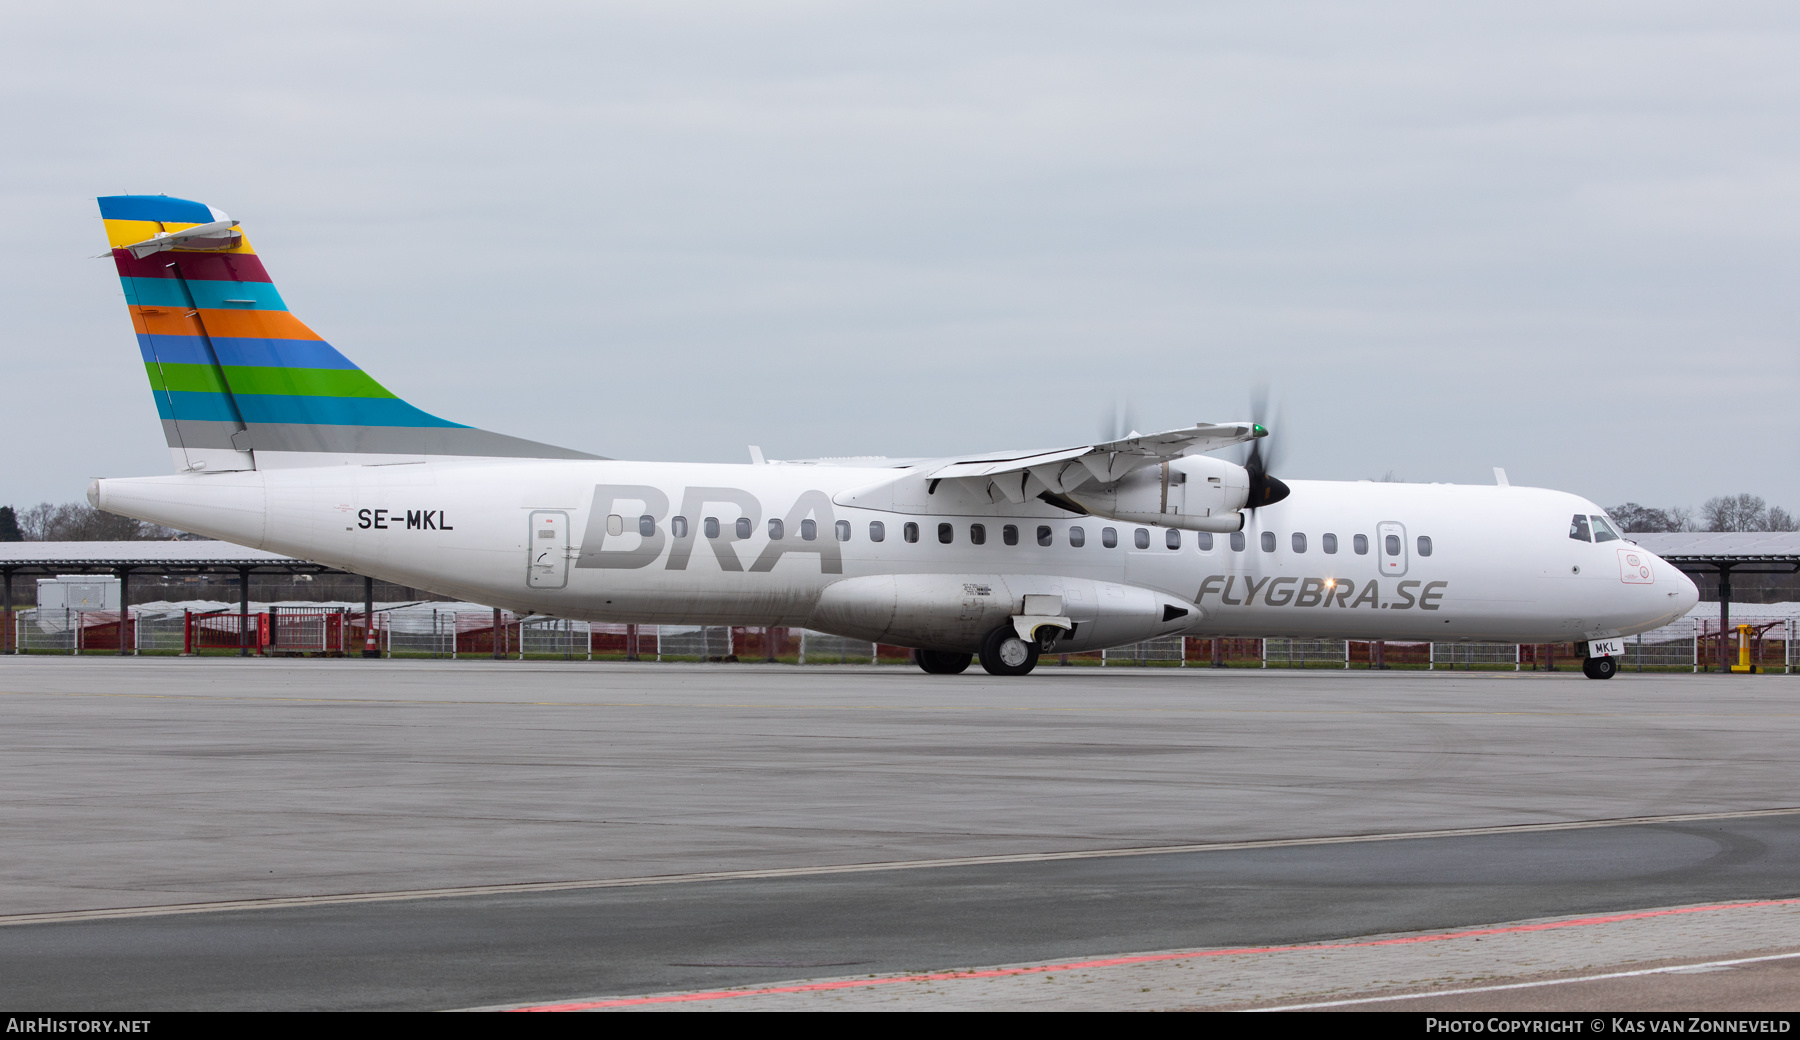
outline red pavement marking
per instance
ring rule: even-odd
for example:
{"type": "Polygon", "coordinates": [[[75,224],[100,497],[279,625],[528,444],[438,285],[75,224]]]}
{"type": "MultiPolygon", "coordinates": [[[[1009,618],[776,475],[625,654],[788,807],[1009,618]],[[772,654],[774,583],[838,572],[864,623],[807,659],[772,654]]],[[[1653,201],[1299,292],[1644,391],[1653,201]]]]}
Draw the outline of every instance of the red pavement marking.
{"type": "Polygon", "coordinates": [[[1535,924],[1467,930],[1360,942],[1254,947],[1140,955],[1024,967],[900,975],[761,988],[721,990],[529,1006],[510,1010],[535,1012],[570,1011],[729,999],[741,997],[864,988],[899,983],[996,978],[1150,963],[1254,954],[1333,950],[1426,943],[1466,938],[1545,931],[1695,913],[1800,904],[1800,898],[1732,903],[1578,918],[1535,924]]]}

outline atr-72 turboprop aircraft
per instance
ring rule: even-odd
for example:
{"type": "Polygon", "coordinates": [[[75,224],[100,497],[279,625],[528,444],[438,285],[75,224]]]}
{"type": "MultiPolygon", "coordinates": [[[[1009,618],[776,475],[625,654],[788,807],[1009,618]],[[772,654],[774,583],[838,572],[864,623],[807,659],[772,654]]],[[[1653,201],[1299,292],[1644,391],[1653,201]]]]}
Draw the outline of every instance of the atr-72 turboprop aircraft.
{"type": "Polygon", "coordinates": [[[1431,641],[1582,642],[1589,677],[1611,677],[1622,637],[1669,623],[1697,603],[1697,588],[1680,571],[1621,537],[1599,506],[1572,494],[1536,488],[1278,480],[1267,473],[1254,444],[1266,431],[1251,421],[1211,424],[1050,451],[1003,451],[936,459],[844,459],[724,465],[619,461],[446,422],[399,399],[292,315],[238,224],[216,208],[165,196],[115,196],[98,201],[177,474],[96,480],[89,497],[101,509],[520,612],[591,620],[765,626],[793,625],[913,648],[925,672],[960,673],[975,656],[994,675],[1025,675],[1043,652],[1083,652],[1177,633],[1431,641]],[[1204,454],[1246,441],[1253,445],[1246,466],[1204,454]]]}

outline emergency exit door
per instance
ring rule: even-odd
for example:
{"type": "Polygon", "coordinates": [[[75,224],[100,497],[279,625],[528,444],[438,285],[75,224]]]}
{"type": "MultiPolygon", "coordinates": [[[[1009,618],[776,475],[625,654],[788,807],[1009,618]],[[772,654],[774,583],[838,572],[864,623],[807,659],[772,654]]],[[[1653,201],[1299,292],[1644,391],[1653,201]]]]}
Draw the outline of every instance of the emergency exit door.
{"type": "Polygon", "coordinates": [[[1380,573],[1385,576],[1404,576],[1408,568],[1408,551],[1405,527],[1400,522],[1380,522],[1377,531],[1377,550],[1380,561],[1380,573]]]}
{"type": "Polygon", "coordinates": [[[552,589],[565,587],[567,582],[570,540],[568,515],[565,511],[533,511],[529,516],[528,570],[527,579],[529,587],[552,589]]]}

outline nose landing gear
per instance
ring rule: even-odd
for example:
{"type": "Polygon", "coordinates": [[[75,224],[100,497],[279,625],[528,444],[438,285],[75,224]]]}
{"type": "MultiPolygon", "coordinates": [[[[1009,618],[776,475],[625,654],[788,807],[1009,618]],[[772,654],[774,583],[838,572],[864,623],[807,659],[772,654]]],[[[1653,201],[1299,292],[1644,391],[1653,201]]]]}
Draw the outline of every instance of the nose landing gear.
{"type": "Polygon", "coordinates": [[[1582,668],[1584,675],[1590,679],[1610,679],[1616,674],[1617,670],[1616,658],[1609,656],[1605,657],[1587,657],[1583,659],[1582,668]]]}

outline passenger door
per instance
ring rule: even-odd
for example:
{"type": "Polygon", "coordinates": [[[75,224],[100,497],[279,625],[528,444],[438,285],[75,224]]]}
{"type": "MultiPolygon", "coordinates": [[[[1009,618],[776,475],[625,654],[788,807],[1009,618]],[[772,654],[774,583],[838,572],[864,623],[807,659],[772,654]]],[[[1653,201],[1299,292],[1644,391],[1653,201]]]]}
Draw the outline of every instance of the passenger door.
{"type": "Polygon", "coordinates": [[[1408,568],[1408,550],[1406,532],[1403,524],[1389,521],[1378,523],[1376,548],[1380,561],[1380,573],[1384,576],[1394,577],[1405,576],[1408,568]]]}
{"type": "Polygon", "coordinates": [[[540,510],[529,513],[527,583],[530,588],[556,589],[565,587],[567,582],[570,539],[568,514],[563,511],[540,510]]]}

